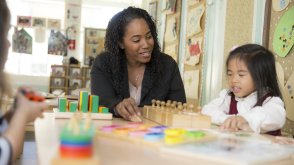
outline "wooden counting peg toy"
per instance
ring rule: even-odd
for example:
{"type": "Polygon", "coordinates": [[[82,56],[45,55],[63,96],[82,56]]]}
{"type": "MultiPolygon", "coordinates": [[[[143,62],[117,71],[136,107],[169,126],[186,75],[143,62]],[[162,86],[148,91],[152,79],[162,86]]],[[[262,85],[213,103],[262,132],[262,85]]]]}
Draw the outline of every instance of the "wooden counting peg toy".
{"type": "Polygon", "coordinates": [[[152,102],[152,106],[144,106],[144,111],[143,116],[148,119],[163,125],[175,127],[197,128],[210,128],[211,122],[211,121],[210,117],[201,114],[196,112],[194,109],[194,105],[192,104],[183,103],[174,101],[170,101],[170,100],[165,103],[165,102],[158,100],[153,100],[152,102]]]}

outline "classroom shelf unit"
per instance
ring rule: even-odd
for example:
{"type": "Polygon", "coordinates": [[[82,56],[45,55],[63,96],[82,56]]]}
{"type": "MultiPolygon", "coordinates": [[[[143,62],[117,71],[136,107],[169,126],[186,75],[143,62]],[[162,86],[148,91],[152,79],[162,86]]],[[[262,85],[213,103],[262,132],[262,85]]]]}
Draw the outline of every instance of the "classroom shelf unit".
{"type": "Polygon", "coordinates": [[[55,91],[56,90],[63,92],[67,95],[71,95],[71,92],[74,90],[83,88],[90,89],[90,70],[91,68],[87,66],[71,65],[52,65],[51,68],[49,91],[51,93],[55,91]]]}

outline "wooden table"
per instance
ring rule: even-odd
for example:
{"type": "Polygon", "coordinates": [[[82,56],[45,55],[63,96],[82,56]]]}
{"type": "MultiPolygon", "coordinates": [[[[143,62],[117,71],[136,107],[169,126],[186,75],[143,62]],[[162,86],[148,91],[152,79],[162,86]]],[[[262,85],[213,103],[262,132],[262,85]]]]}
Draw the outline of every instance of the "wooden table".
{"type": "MultiPolygon", "coordinates": [[[[151,147],[142,146],[138,145],[133,145],[129,142],[116,140],[112,139],[108,139],[104,137],[100,137],[96,140],[95,149],[95,155],[98,155],[99,157],[100,164],[105,165],[151,165],[160,165],[164,164],[173,165],[191,165],[196,163],[199,164],[214,164],[217,162],[211,162],[210,159],[200,159],[197,156],[193,159],[185,157],[166,154],[162,154],[162,152],[151,147]]],[[[55,119],[53,113],[44,113],[44,119],[37,119],[35,122],[35,133],[37,150],[37,154],[38,160],[40,165],[47,165],[51,164],[53,158],[57,156],[58,152],[59,142],[58,136],[61,129],[68,120],[69,119],[55,119]]],[[[95,126],[100,127],[105,125],[118,124],[125,124],[129,122],[118,118],[114,118],[113,120],[94,120],[95,126]]],[[[294,163],[294,157],[291,159],[287,159],[284,161],[275,162],[271,164],[289,164],[289,165],[294,163]]],[[[148,124],[152,124],[157,125],[153,122],[148,120],[143,121],[148,124]]],[[[227,163],[218,163],[221,164],[229,164],[227,163]]],[[[270,163],[264,163],[268,165],[272,163],[270,163]]],[[[236,165],[236,162],[232,163],[236,165]]]]}

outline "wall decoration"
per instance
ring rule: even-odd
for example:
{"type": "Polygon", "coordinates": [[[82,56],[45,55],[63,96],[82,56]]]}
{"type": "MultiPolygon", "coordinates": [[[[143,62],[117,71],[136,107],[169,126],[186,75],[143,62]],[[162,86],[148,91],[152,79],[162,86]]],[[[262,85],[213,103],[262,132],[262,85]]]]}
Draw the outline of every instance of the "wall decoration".
{"type": "Polygon", "coordinates": [[[34,31],[35,29],[35,42],[40,43],[41,43],[45,42],[46,36],[46,28],[42,27],[35,27],[34,31]]]}
{"type": "Polygon", "coordinates": [[[173,59],[177,62],[178,62],[178,44],[176,43],[174,44],[170,44],[165,46],[164,49],[164,53],[168,54],[168,55],[172,56],[173,59]]]}
{"type": "Polygon", "coordinates": [[[192,70],[190,71],[185,71],[184,74],[184,85],[185,89],[186,97],[190,99],[198,99],[198,94],[199,78],[199,70],[192,70]]]}
{"type": "Polygon", "coordinates": [[[70,66],[69,69],[69,76],[72,77],[82,77],[82,69],[78,66],[70,66]]]}
{"type": "Polygon", "coordinates": [[[286,57],[289,52],[293,46],[294,42],[294,7],[293,7],[286,11],[279,21],[274,33],[273,44],[273,49],[276,54],[281,57],[286,57]]]}
{"type": "Polygon", "coordinates": [[[289,4],[290,0],[272,0],[272,8],[276,11],[281,11],[285,9],[289,4]]]}
{"type": "Polygon", "coordinates": [[[70,53],[76,51],[76,45],[78,41],[77,41],[79,34],[80,30],[81,18],[81,0],[74,0],[76,1],[70,0],[65,0],[65,17],[64,22],[65,26],[64,26],[66,30],[65,29],[65,33],[67,40],[67,44],[69,52],[70,53]]]}
{"type": "MultiPolygon", "coordinates": [[[[267,30],[266,34],[264,38],[264,44],[274,53],[276,61],[280,64],[280,66],[276,65],[277,72],[281,72],[278,75],[280,83],[280,87],[282,92],[285,108],[287,113],[286,117],[287,117],[285,124],[281,130],[287,134],[294,135],[294,110],[293,112],[294,104],[294,94],[292,90],[294,89],[294,61],[293,36],[293,25],[293,15],[294,1],[292,0],[285,6],[287,6],[284,10],[277,12],[275,10],[271,5],[270,1],[266,3],[266,10],[268,11],[265,15],[265,19],[267,22],[264,26],[264,30],[267,30]],[[277,45],[279,50],[282,51],[283,45],[287,45],[287,49],[284,49],[284,57],[279,55],[275,50],[277,45]],[[277,36],[282,35],[283,40],[278,39],[277,36]],[[277,34],[279,28],[283,28],[279,30],[281,34],[277,34]],[[289,48],[289,52],[285,53],[289,48]],[[291,44],[292,41],[292,48],[290,48],[291,44]],[[280,76],[281,73],[284,76],[280,76]],[[292,37],[290,36],[292,32],[292,37]],[[276,42],[276,44],[272,43],[276,42]]],[[[288,1],[286,1],[280,1],[284,3],[288,1]]]]}
{"type": "Polygon", "coordinates": [[[65,78],[63,77],[51,77],[51,87],[64,87],[65,85],[65,78]]]}
{"type": "Polygon", "coordinates": [[[14,52],[21,53],[32,54],[32,37],[22,28],[19,32],[15,26],[12,42],[12,51],[14,52]]]}
{"type": "Polygon", "coordinates": [[[169,17],[171,18],[167,18],[166,21],[166,29],[164,37],[164,41],[167,42],[171,42],[176,41],[178,37],[177,36],[177,22],[176,17],[169,17]]]}
{"type": "Polygon", "coordinates": [[[67,40],[65,36],[60,32],[59,31],[55,32],[53,31],[55,30],[51,30],[51,32],[48,41],[48,54],[57,55],[61,55],[66,56],[67,54],[67,40]]]}
{"type": "Polygon", "coordinates": [[[78,78],[72,78],[74,79],[70,79],[69,86],[71,89],[75,89],[82,88],[82,79],[78,78]]]}
{"type": "Polygon", "coordinates": [[[22,27],[31,27],[31,17],[27,16],[17,16],[17,26],[22,27]]]}
{"type": "Polygon", "coordinates": [[[106,30],[104,29],[86,28],[85,29],[85,42],[84,61],[85,65],[89,65],[91,58],[95,58],[96,56],[97,55],[104,50],[104,40],[106,32],[106,30]]]}
{"type": "Polygon", "coordinates": [[[41,18],[33,17],[32,22],[32,27],[34,27],[35,33],[35,42],[39,43],[43,43],[45,41],[46,31],[45,26],[46,28],[46,18],[41,18]]]}
{"type": "Polygon", "coordinates": [[[199,63],[200,56],[202,51],[201,44],[202,46],[203,37],[191,37],[193,38],[189,38],[186,45],[186,52],[185,56],[184,63],[190,65],[195,65],[199,63]]]}
{"type": "Polygon", "coordinates": [[[156,1],[152,2],[150,2],[148,8],[149,13],[155,21],[156,19],[157,21],[157,6],[158,2],[156,1]]]}
{"type": "Polygon", "coordinates": [[[203,4],[202,4],[198,6],[189,10],[188,9],[187,23],[186,36],[188,36],[188,37],[196,34],[202,31],[200,22],[204,12],[205,8],[203,4]]]}
{"type": "Polygon", "coordinates": [[[38,18],[34,17],[32,22],[32,26],[35,27],[46,27],[46,18],[38,18]]]}
{"type": "Polygon", "coordinates": [[[61,20],[57,19],[47,19],[47,28],[50,29],[55,30],[59,30],[61,27],[61,20]]]}
{"type": "Polygon", "coordinates": [[[51,68],[51,76],[62,77],[64,77],[66,74],[66,67],[62,65],[52,65],[51,68]]]}
{"type": "Polygon", "coordinates": [[[176,12],[176,8],[177,0],[166,0],[165,7],[166,14],[172,14],[176,12]]]}
{"type": "Polygon", "coordinates": [[[202,0],[189,0],[187,1],[188,5],[188,6],[192,6],[197,4],[202,0]]]}

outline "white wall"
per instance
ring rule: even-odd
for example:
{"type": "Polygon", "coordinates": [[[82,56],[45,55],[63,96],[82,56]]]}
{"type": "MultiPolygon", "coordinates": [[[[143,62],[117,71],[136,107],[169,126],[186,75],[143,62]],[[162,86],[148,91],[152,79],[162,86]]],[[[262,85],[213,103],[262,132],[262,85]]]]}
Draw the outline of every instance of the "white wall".
{"type": "MultiPolygon", "coordinates": [[[[49,55],[47,53],[47,46],[48,44],[47,39],[49,36],[50,30],[46,30],[46,41],[43,43],[36,43],[34,40],[34,28],[24,28],[33,38],[33,53],[29,54],[13,53],[10,47],[7,63],[6,61],[5,71],[11,74],[12,84],[13,87],[17,87],[21,85],[25,85],[33,87],[35,89],[47,92],[49,87],[49,77],[52,64],[62,64],[63,56],[49,55]]],[[[106,28],[109,20],[114,14],[129,6],[135,6],[140,7],[142,3],[142,0],[82,0],[82,9],[80,33],[80,46],[77,46],[77,58],[83,63],[84,45],[84,27],[101,28],[106,28]]],[[[65,5],[64,0],[6,0],[11,11],[12,16],[11,25],[16,27],[17,16],[24,16],[41,17],[61,20],[61,31],[64,35],[64,23],[65,5]]],[[[11,40],[13,32],[13,27],[10,31],[8,38],[11,40]]]]}

